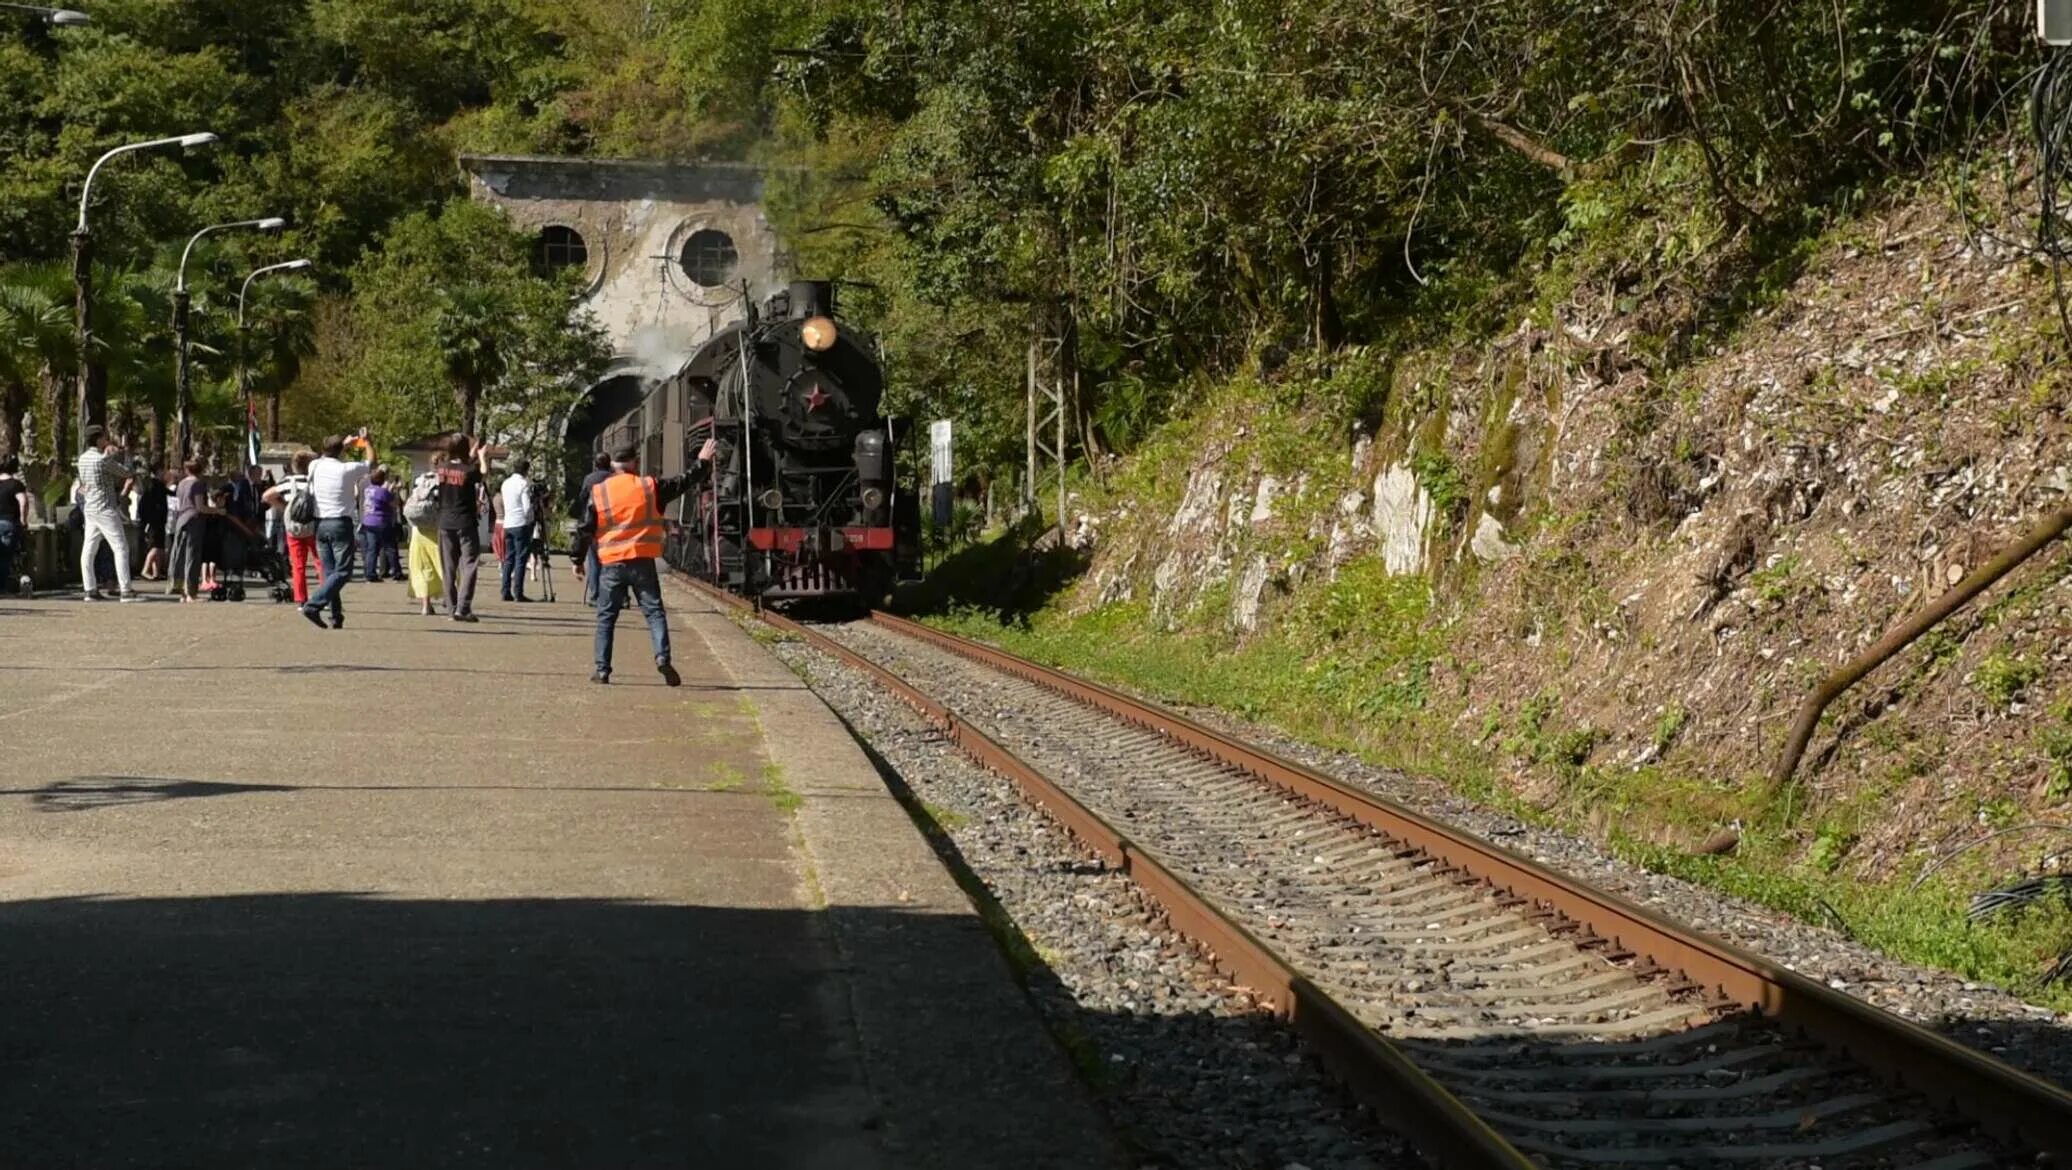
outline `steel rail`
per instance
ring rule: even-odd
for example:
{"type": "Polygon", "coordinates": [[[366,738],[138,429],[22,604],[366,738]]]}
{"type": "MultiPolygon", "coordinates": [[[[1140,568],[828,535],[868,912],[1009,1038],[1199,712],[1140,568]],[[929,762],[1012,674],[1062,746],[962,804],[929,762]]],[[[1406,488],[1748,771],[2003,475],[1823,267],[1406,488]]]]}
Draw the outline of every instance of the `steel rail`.
{"type": "Polygon", "coordinates": [[[1316,1050],[1337,1077],[1367,1106],[1389,1119],[1435,1164],[1461,1170],[1538,1170],[1538,1165],[1415,1063],[1288,964],[1263,943],[1099,816],[991,737],[890,670],[821,633],[695,579],[686,579],[705,596],[794,636],[875,680],[923,715],[975,762],[1016,784],[1032,802],[1115,869],[1127,875],[1157,903],[1174,929],[1205,949],[1229,976],[1261,994],[1316,1050]]]}
{"type": "Polygon", "coordinates": [[[1597,890],[1492,844],[1154,705],[979,643],[889,614],[872,613],[873,622],[1081,702],[1236,768],[1413,847],[1452,869],[1573,921],[1622,951],[1685,976],[1694,984],[1800,1030],[1882,1078],[1968,1117],[2002,1141],[2051,1156],[2057,1165],[2072,1166],[2072,1094],[1990,1057],[1762,958],[1678,924],[1609,892],[1597,890]]]}

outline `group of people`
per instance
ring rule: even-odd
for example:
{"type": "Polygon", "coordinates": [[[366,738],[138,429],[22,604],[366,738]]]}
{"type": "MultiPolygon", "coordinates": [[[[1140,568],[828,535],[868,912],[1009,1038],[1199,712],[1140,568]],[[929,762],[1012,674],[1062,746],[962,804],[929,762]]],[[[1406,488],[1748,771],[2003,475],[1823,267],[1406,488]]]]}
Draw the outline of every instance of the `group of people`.
{"type": "Polygon", "coordinates": [[[344,628],[343,594],[356,550],[364,560],[366,580],[373,582],[391,574],[406,580],[422,615],[431,616],[440,602],[451,621],[472,624],[481,550],[480,532],[486,512],[495,516],[501,550],[500,596],[506,601],[529,602],[524,585],[533,547],[546,548],[548,493],[531,479],[529,460],[517,459],[492,498],[488,488],[493,447],[459,432],[446,436],[440,460],[401,491],[376,461],[364,427],[357,435],[327,437],[318,452],[300,452],[292,462],[292,474],[260,497],[283,530],[296,604],[305,619],[322,628],[344,628]],[[315,592],[307,591],[306,567],[313,558],[321,570],[315,592]],[[407,558],[398,548],[407,539],[407,558]]]}
{"type": "MultiPolygon", "coordinates": [[[[181,475],[138,466],[104,429],[89,425],[75,471],[73,522],[82,533],[82,597],[135,601],[125,521],[136,521],[146,547],[142,575],[154,580],[162,571],[186,603],[203,598],[219,564],[241,565],[247,545],[270,544],[287,559],[293,598],[303,618],[321,629],[344,628],[343,594],[358,556],[366,582],[402,577],[427,617],[441,599],[450,620],[472,624],[485,513],[496,520],[502,599],[525,603],[527,568],[547,552],[551,495],[531,478],[529,461],[518,459],[493,493],[489,489],[493,447],[464,433],[447,435],[439,461],[404,487],[376,460],[367,430],[331,437],[292,458],[289,475],[277,482],[256,466],[240,477],[212,481],[202,460],[188,460],[181,475]],[[320,574],[312,591],[307,571],[313,559],[320,574]]],[[[594,472],[584,480],[573,560],[597,615],[593,682],[610,683],[616,618],[630,601],[646,618],[657,670],[669,687],[679,685],[659,583],[666,507],[708,474],[714,446],[708,442],[688,472],[665,480],[641,475],[636,448],[598,456],[594,472]]],[[[14,560],[30,520],[30,494],[14,456],[0,458],[0,586],[12,590],[14,560]]]]}

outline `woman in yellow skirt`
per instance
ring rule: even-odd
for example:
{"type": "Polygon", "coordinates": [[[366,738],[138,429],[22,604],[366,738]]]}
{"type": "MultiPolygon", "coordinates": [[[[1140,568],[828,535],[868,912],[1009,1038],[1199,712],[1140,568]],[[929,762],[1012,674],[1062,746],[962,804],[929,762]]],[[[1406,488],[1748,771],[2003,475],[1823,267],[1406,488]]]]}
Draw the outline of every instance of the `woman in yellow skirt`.
{"type": "MultiPolygon", "coordinates": [[[[439,546],[435,535],[425,527],[411,522],[410,529],[407,569],[410,595],[420,601],[420,614],[427,616],[434,614],[434,599],[443,595],[444,587],[439,546]]],[[[430,473],[426,473],[420,480],[430,478],[430,473]]],[[[414,484],[412,494],[417,494],[418,488],[414,484]]]]}

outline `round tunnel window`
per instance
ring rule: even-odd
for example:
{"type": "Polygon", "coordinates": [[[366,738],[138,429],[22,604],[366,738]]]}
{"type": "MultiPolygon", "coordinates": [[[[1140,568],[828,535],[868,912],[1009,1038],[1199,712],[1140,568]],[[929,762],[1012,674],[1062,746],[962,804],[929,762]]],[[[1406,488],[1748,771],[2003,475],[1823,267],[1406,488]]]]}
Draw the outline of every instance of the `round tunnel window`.
{"type": "Polygon", "coordinates": [[[534,258],[536,265],[541,271],[551,273],[565,268],[586,266],[588,259],[587,243],[582,235],[574,229],[563,225],[551,225],[544,228],[535,242],[534,258]]]}
{"type": "Polygon", "coordinates": [[[724,284],[733,274],[738,264],[739,256],[733,239],[725,232],[708,228],[693,232],[685,241],[679,258],[682,269],[689,278],[703,288],[715,288],[724,284]]]}

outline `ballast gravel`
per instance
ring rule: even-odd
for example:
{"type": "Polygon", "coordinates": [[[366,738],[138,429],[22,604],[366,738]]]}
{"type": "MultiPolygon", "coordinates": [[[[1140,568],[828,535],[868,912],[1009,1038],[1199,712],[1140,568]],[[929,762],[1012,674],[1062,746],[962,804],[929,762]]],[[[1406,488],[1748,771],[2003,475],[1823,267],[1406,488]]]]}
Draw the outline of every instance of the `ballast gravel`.
{"type": "Polygon", "coordinates": [[[1173,932],[1127,878],[1110,870],[1020,797],[1014,785],[974,765],[908,706],[850,668],[799,642],[786,641],[775,649],[857,732],[941,830],[958,863],[981,884],[1007,924],[1024,983],[1048,1027],[1072,1053],[1120,1133],[1139,1152],[1144,1170],[1372,1170],[1420,1165],[1409,1147],[1348,1101],[1288,1026],[1270,1016],[1173,932]]]}
{"type": "Polygon", "coordinates": [[[2064,1088],[2072,1089],[2072,1015],[2031,1004],[1996,988],[1894,960],[1831,929],[1670,876],[1653,873],[1619,859],[1595,842],[1525,822],[1467,801],[1436,780],[1376,767],[1354,756],[1308,745],[1272,730],[1210,710],[1181,709],[1190,718],[1471,833],[1598,888],[1613,892],[1679,923],[1728,942],[1933,1030],[2064,1088]]]}

